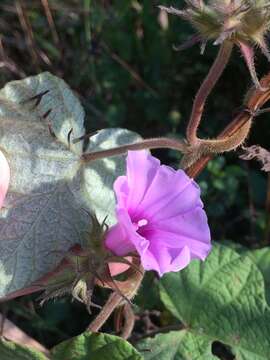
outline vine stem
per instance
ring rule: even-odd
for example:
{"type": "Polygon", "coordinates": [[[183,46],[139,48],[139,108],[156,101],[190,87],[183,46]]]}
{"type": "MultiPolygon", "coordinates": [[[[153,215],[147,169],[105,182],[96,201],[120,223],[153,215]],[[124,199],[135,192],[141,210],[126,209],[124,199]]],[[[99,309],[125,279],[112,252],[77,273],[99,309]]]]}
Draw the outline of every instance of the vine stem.
{"type": "Polygon", "coordinates": [[[182,141],[173,139],[165,138],[154,138],[150,139],[146,139],[136,143],[124,145],[110,149],[88,153],[82,155],[82,159],[87,162],[109,157],[125,154],[127,151],[132,150],[155,149],[166,148],[176,150],[183,152],[186,148],[186,144],[182,141]]]}
{"type": "Polygon", "coordinates": [[[233,47],[233,43],[230,41],[224,41],[220,48],[216,58],[208,74],[199,89],[195,98],[193,105],[191,116],[187,127],[186,134],[187,139],[191,145],[195,145],[197,142],[197,132],[202,116],[205,104],[208,97],[211,92],[222,74],[230,58],[232,51],[233,47]]]}
{"type": "MultiPolygon", "coordinates": [[[[248,94],[247,99],[244,105],[244,109],[231,121],[219,135],[216,139],[224,139],[236,133],[240,128],[244,126],[250,121],[251,121],[258,111],[270,98],[270,72],[261,81],[261,89],[267,89],[266,91],[258,88],[254,88],[250,90],[248,94]]],[[[196,161],[196,163],[189,168],[186,171],[189,176],[193,178],[197,177],[211,159],[213,155],[205,155],[196,161]]]]}
{"type": "Polygon", "coordinates": [[[127,340],[131,335],[134,327],[136,318],[131,306],[128,302],[124,306],[123,310],[124,322],[123,328],[120,336],[125,339],[127,340]]]}
{"type": "Polygon", "coordinates": [[[135,270],[136,269],[130,268],[127,272],[127,280],[121,281],[114,281],[114,288],[110,287],[113,290],[118,289],[118,291],[114,291],[109,297],[105,304],[98,315],[96,317],[90,324],[87,329],[89,331],[98,332],[99,330],[107,320],[116,308],[127,299],[132,299],[136,295],[137,291],[140,286],[144,276],[144,269],[143,269],[139,259],[134,257],[133,259],[134,265],[138,266],[139,271],[135,270]]]}
{"type": "Polygon", "coordinates": [[[115,292],[113,292],[109,297],[102,309],[96,317],[90,324],[87,329],[89,331],[94,332],[98,332],[99,330],[107,320],[115,309],[118,307],[123,300],[123,297],[119,294],[115,292]]]}

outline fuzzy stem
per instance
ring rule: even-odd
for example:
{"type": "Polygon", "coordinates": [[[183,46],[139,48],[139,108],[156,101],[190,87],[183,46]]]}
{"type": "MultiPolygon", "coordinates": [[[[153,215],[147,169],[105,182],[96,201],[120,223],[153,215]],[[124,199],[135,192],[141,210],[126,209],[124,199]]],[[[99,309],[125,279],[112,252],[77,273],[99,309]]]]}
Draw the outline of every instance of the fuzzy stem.
{"type": "MultiPolygon", "coordinates": [[[[261,80],[260,84],[262,89],[268,89],[267,91],[256,88],[252,88],[248,93],[247,98],[245,102],[243,111],[240,112],[228,125],[219,135],[216,139],[225,139],[231,136],[237,132],[240,128],[245,127],[247,123],[253,119],[252,114],[258,113],[260,108],[270,99],[270,73],[261,80]]],[[[206,155],[198,159],[188,170],[187,168],[187,173],[189,176],[194,178],[198,176],[199,174],[205,167],[212,157],[211,155],[206,155]]]]}
{"type": "Polygon", "coordinates": [[[125,318],[124,323],[123,329],[120,336],[125,339],[127,340],[131,335],[135,324],[135,315],[130,304],[125,304],[123,311],[124,317],[125,318]]]}
{"type": "MultiPolygon", "coordinates": [[[[225,139],[231,136],[240,129],[240,128],[245,126],[247,122],[248,122],[252,119],[250,115],[246,112],[244,111],[238,115],[219,135],[216,139],[225,139]]],[[[207,155],[203,156],[199,159],[189,168],[186,171],[189,176],[193,178],[197,177],[211,159],[214,154],[209,154],[211,155],[207,155]]]]}
{"type": "Polygon", "coordinates": [[[194,164],[197,160],[206,155],[219,154],[225,152],[231,151],[236,149],[244,143],[249,134],[252,124],[252,115],[250,115],[250,119],[244,124],[243,124],[238,128],[233,130],[234,132],[223,138],[212,139],[208,140],[202,139],[198,139],[198,145],[191,147],[190,151],[185,154],[182,159],[180,165],[184,169],[188,168],[194,164]]]}
{"type": "Polygon", "coordinates": [[[186,133],[187,139],[191,145],[195,145],[197,142],[197,132],[201,119],[206,101],[209,95],[213,89],[224,70],[230,58],[232,51],[233,47],[233,43],[230,41],[224,41],[220,48],[217,56],[215,61],[212,66],[208,74],[197,93],[193,105],[191,116],[188,124],[186,133]]]}
{"type": "Polygon", "coordinates": [[[117,307],[124,301],[124,297],[130,300],[135,296],[142,281],[144,276],[144,271],[140,263],[139,259],[135,258],[134,257],[133,261],[135,265],[139,267],[140,271],[139,272],[131,268],[127,271],[127,280],[123,281],[114,281],[115,285],[120,291],[120,293],[115,291],[110,295],[106,303],[100,312],[97,316],[91,323],[88,327],[87,330],[94,332],[96,332],[100,329],[110,316],[117,307]]]}
{"type": "Polygon", "coordinates": [[[91,323],[87,329],[88,330],[92,332],[98,332],[99,330],[111,315],[115,308],[117,308],[123,300],[123,297],[119,294],[115,292],[113,292],[109,297],[106,303],[103,307],[99,314],[96,317],[91,323]]]}
{"type": "Polygon", "coordinates": [[[130,144],[124,145],[110,149],[88,153],[82,155],[82,159],[87,162],[93,161],[105,158],[124,154],[130,150],[135,150],[152,149],[167,148],[177,150],[181,152],[184,152],[186,148],[186,144],[184,142],[177,140],[166,138],[153,138],[149,139],[143,140],[137,143],[130,144]]]}

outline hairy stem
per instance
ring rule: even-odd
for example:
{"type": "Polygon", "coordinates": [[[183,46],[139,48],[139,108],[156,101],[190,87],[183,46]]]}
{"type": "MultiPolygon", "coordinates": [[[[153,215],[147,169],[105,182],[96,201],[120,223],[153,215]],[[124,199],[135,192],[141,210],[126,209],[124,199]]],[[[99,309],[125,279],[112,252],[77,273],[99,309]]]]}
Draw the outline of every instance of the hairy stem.
{"type": "Polygon", "coordinates": [[[197,132],[201,119],[206,101],[209,95],[216,84],[218,80],[222,74],[230,58],[233,47],[233,43],[229,41],[225,41],[221,46],[215,61],[212,66],[207,76],[198,91],[194,101],[191,116],[187,128],[186,135],[187,139],[191,145],[195,145],[197,141],[197,132]]]}
{"type": "Polygon", "coordinates": [[[127,339],[131,336],[135,323],[135,315],[132,308],[130,304],[128,304],[128,303],[124,305],[123,310],[124,323],[120,336],[125,339],[127,339]]]}
{"type": "Polygon", "coordinates": [[[206,139],[198,139],[198,144],[190,148],[189,152],[186,153],[183,157],[180,164],[183,169],[188,168],[193,165],[196,161],[204,156],[215,154],[219,154],[225,152],[231,151],[236,149],[244,143],[249,134],[251,128],[252,122],[252,115],[250,115],[250,119],[244,124],[240,127],[234,130],[234,132],[223,138],[204,140],[206,139]]]}
{"type": "Polygon", "coordinates": [[[88,153],[82,155],[82,159],[87,162],[96,160],[109,157],[125,154],[127,151],[132,150],[155,149],[165,148],[177,150],[181,152],[184,152],[186,148],[186,144],[184,142],[177,140],[166,138],[154,138],[150,139],[146,139],[136,143],[124,145],[110,149],[88,153]]]}
{"type": "Polygon", "coordinates": [[[113,292],[109,297],[106,303],[103,307],[99,314],[96,317],[91,323],[87,329],[88,330],[92,332],[98,332],[99,330],[107,320],[110,316],[116,307],[118,307],[123,300],[123,297],[119,294],[115,292],[113,292]]]}
{"type": "Polygon", "coordinates": [[[87,330],[94,332],[96,332],[100,329],[110,316],[117,307],[122,304],[125,299],[132,299],[136,294],[139,288],[144,276],[144,271],[142,267],[138,258],[134,258],[133,261],[135,265],[139,267],[140,271],[137,271],[132,268],[129,269],[127,273],[127,280],[123,281],[114,281],[116,286],[121,293],[115,291],[110,295],[106,303],[100,312],[97,316],[91,323],[88,327],[87,330]]]}
{"type": "MultiPolygon", "coordinates": [[[[270,73],[261,80],[261,83],[261,89],[255,88],[251,89],[248,94],[244,105],[244,109],[237,115],[219,135],[216,139],[225,139],[229,137],[234,135],[240,128],[245,127],[247,123],[253,119],[254,114],[258,113],[258,111],[270,98],[270,73]],[[268,89],[267,91],[263,90],[262,89],[268,89]]],[[[205,155],[199,159],[187,170],[187,174],[191,177],[195,178],[205,167],[212,157],[211,155],[205,155]]]]}

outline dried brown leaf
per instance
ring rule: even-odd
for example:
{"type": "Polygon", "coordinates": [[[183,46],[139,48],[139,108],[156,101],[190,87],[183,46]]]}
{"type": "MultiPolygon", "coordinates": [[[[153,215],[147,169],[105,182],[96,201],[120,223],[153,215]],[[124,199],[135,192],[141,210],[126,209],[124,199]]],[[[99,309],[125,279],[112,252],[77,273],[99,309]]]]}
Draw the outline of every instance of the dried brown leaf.
{"type": "Polygon", "coordinates": [[[262,170],[266,172],[270,172],[270,152],[267,150],[258,145],[254,145],[250,147],[243,147],[244,152],[240,157],[241,159],[246,160],[250,160],[254,159],[260,162],[263,166],[262,165],[262,170]]]}

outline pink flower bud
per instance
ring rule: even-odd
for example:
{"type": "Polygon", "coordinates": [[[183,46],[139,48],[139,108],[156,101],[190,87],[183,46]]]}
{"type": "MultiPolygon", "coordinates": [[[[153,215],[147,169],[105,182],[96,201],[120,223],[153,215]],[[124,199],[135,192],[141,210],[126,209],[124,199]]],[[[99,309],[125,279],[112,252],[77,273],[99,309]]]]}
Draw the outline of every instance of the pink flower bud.
{"type": "Polygon", "coordinates": [[[10,177],[10,169],[6,158],[2,152],[0,150],[0,209],[2,206],[8,189],[10,177]]]}

